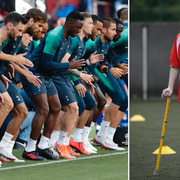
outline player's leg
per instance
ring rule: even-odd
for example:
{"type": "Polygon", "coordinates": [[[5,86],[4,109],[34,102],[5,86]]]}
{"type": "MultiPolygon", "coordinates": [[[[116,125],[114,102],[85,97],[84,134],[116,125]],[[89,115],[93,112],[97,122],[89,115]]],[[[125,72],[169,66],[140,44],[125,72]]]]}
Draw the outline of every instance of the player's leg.
{"type": "MultiPolygon", "coordinates": [[[[9,83],[8,92],[12,99],[14,104],[14,107],[11,112],[12,118],[12,119],[8,125],[6,129],[6,131],[0,143],[0,147],[2,148],[8,149],[8,153],[9,151],[12,155],[12,150],[16,139],[18,134],[18,132],[23,121],[24,121],[28,114],[28,111],[23,99],[18,90],[15,84],[11,83],[9,83]],[[12,139],[8,141],[6,137],[8,135],[6,134],[14,136],[13,137],[12,139]],[[7,145],[7,148],[6,147],[7,145]]],[[[18,160],[16,157],[14,158],[18,160]]],[[[6,155],[2,155],[5,156],[6,158],[6,155]]],[[[6,154],[8,154],[7,152],[6,154]]]]}
{"type": "Polygon", "coordinates": [[[29,97],[36,108],[36,112],[32,121],[31,130],[31,134],[28,142],[24,152],[22,153],[23,158],[33,160],[45,160],[44,158],[40,157],[36,151],[36,145],[38,138],[40,135],[41,130],[46,117],[47,117],[49,111],[49,107],[47,97],[47,93],[45,81],[44,77],[43,77],[39,74],[35,74],[40,76],[40,79],[42,83],[40,87],[37,87],[30,83],[23,77],[21,77],[21,79],[24,89],[28,96],[29,97]]]}
{"type": "Polygon", "coordinates": [[[5,119],[14,106],[13,102],[7,91],[1,81],[0,82],[0,92],[2,95],[4,99],[4,104],[3,102],[0,106],[0,118],[1,116],[0,121],[0,127],[1,127],[5,119]]]}
{"type": "Polygon", "coordinates": [[[97,75],[99,79],[98,84],[102,90],[108,94],[112,99],[112,101],[106,111],[105,114],[104,120],[102,121],[100,130],[98,132],[95,138],[95,140],[104,146],[112,149],[116,149],[115,148],[109,141],[106,137],[108,128],[112,120],[116,115],[121,104],[121,102],[123,102],[125,97],[124,96],[121,92],[121,90],[117,82],[114,77],[113,77],[109,71],[106,74],[106,76],[101,73],[102,74],[99,74],[100,72],[95,71],[95,75],[97,75]]]}
{"type": "MultiPolygon", "coordinates": [[[[43,133],[41,137],[40,141],[38,145],[37,150],[41,156],[42,156],[48,159],[51,159],[51,154],[50,154],[51,152],[54,156],[59,157],[58,153],[57,152],[53,152],[55,151],[49,147],[48,142],[49,144],[49,139],[53,130],[54,126],[56,122],[57,117],[60,111],[60,107],[61,107],[58,95],[55,87],[51,79],[48,84],[48,93],[47,91],[48,99],[49,109],[50,109],[48,114],[45,120],[44,124],[44,128],[43,133]]],[[[52,158],[53,160],[53,157],[52,158]]]]}
{"type": "Polygon", "coordinates": [[[77,147],[79,151],[84,154],[97,153],[86,146],[86,142],[84,141],[83,140],[84,144],[81,145],[81,148],[80,148],[78,143],[82,142],[82,137],[83,129],[88,119],[92,109],[93,109],[94,105],[95,105],[95,101],[94,99],[87,88],[83,82],[84,87],[85,86],[87,90],[85,96],[84,98],[83,96],[83,100],[86,106],[85,110],[83,112],[80,116],[76,125],[76,127],[74,131],[74,133],[71,140],[70,141],[70,145],[76,148],[77,150],[77,147]]]}
{"type": "Polygon", "coordinates": [[[124,101],[121,102],[121,105],[116,115],[112,120],[108,129],[107,136],[111,141],[116,147],[116,150],[124,150],[124,148],[117,147],[119,146],[117,145],[114,143],[113,143],[113,139],[115,132],[123,117],[125,112],[128,107],[128,97],[123,85],[121,79],[119,78],[115,80],[117,81],[120,88],[122,92],[123,95],[124,93],[124,101]]]}
{"type": "Polygon", "coordinates": [[[61,119],[61,128],[59,137],[57,141],[56,146],[58,150],[62,157],[70,159],[75,158],[75,157],[70,156],[66,148],[65,142],[68,133],[73,127],[78,115],[78,107],[74,93],[72,86],[69,81],[69,80],[63,78],[59,76],[57,77],[52,77],[52,79],[55,85],[58,92],[59,98],[63,108],[64,112],[65,112],[61,119]]]}

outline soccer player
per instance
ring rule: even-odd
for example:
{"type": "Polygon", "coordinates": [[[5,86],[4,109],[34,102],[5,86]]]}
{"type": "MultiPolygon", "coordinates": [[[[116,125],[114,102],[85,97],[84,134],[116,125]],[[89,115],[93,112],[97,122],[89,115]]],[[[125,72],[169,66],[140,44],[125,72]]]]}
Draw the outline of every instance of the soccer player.
{"type": "MultiPolygon", "coordinates": [[[[8,92],[13,100],[14,106],[14,107],[11,113],[12,117],[13,117],[11,121],[8,125],[5,133],[0,143],[0,154],[8,158],[6,155],[10,152],[4,153],[6,150],[7,145],[12,147],[7,149],[11,149],[13,147],[18,134],[19,129],[22,123],[28,115],[28,111],[23,99],[14,83],[10,83],[12,84],[9,84],[8,92]]],[[[33,8],[28,11],[25,16],[27,22],[25,25],[24,31],[30,32],[31,36],[32,36],[35,31],[41,31],[42,29],[43,24],[47,21],[47,18],[45,14],[41,11],[39,9],[33,8]]],[[[15,64],[13,64],[13,68],[14,67],[16,72],[24,76],[28,81],[32,83],[36,86],[39,86],[41,82],[38,78],[40,78],[38,76],[34,76],[32,73],[25,69],[25,70],[21,68],[15,64]]],[[[10,54],[14,54],[17,49],[16,49],[19,45],[18,43],[21,38],[17,39],[13,39],[17,41],[8,41],[3,49],[3,52],[10,54]]],[[[22,48],[18,51],[22,52],[26,51],[26,48],[22,48]]],[[[15,82],[16,81],[18,80],[14,78],[15,82]]]]}
{"type": "MultiPolygon", "coordinates": [[[[16,73],[14,78],[12,79],[12,83],[9,83],[9,88],[8,86],[7,92],[9,93],[13,100],[14,106],[17,106],[18,104],[19,103],[15,101],[17,100],[14,100],[14,96],[19,98],[16,99],[22,99],[19,93],[15,92],[17,91],[16,88],[13,87],[16,86],[16,82],[19,78],[18,74],[16,73]],[[14,94],[16,95],[13,95],[14,94]]],[[[23,50],[23,49],[27,47],[32,40],[33,36],[32,37],[32,33],[31,31],[28,33],[23,33],[21,41],[19,46],[16,51],[16,54],[20,54],[24,53],[23,50]]],[[[19,130],[16,131],[18,132],[14,134],[14,136],[9,143],[6,148],[7,152],[10,152],[8,153],[12,154],[13,147],[15,142],[14,141],[16,140],[18,133],[19,130]]],[[[4,157],[1,157],[1,161],[3,159],[4,162],[10,161],[10,160],[4,157]]],[[[13,161],[16,162],[25,162],[24,160],[20,160],[17,158],[13,161]]],[[[12,118],[8,116],[9,118],[4,121],[10,121],[10,118],[12,118]]],[[[18,122],[17,124],[14,120],[15,125],[10,125],[13,126],[17,126],[18,122]]],[[[15,119],[12,113],[13,112],[11,112],[13,119],[13,120],[15,119]]],[[[7,131],[4,133],[8,133],[7,131]]],[[[12,111],[14,111],[13,109],[12,111]]],[[[22,106],[21,107],[22,109],[22,106]]]]}
{"type": "MultiPolygon", "coordinates": [[[[105,147],[113,149],[117,148],[112,144],[111,140],[106,137],[108,128],[110,123],[116,115],[120,106],[122,105],[122,107],[124,106],[125,96],[114,77],[112,75],[110,71],[112,70],[117,72],[120,76],[122,72],[120,69],[111,69],[105,73],[105,77],[101,72],[103,72],[102,70],[102,66],[96,67],[99,68],[99,72],[96,68],[92,67],[91,66],[91,70],[99,79],[98,84],[103,92],[105,92],[112,98],[112,102],[106,110],[104,120],[102,121],[101,128],[97,135],[96,134],[95,140],[101,144],[105,147]]],[[[109,43],[113,39],[116,34],[116,24],[112,19],[108,18],[103,18],[103,24],[102,33],[99,37],[98,36],[94,42],[89,41],[89,44],[87,44],[87,51],[91,51],[94,49],[92,48],[95,44],[99,44],[101,45],[97,48],[99,53],[107,54],[109,43]]],[[[124,112],[120,113],[120,118],[123,117],[124,112]]],[[[110,67],[107,60],[105,60],[108,66],[110,67]]],[[[124,108],[127,109],[127,108],[128,107],[124,108]]]]}
{"type": "MultiPolygon", "coordinates": [[[[94,94],[95,100],[96,98],[97,105],[95,105],[91,113],[85,126],[84,127],[82,135],[82,141],[85,141],[86,146],[91,149],[95,151],[97,151],[91,144],[88,139],[88,137],[92,128],[100,115],[106,103],[106,99],[96,82],[95,87],[96,87],[94,91],[95,91],[94,94]]],[[[92,19],[93,19],[93,23],[94,27],[92,32],[90,36],[88,37],[90,38],[94,41],[101,33],[102,31],[103,23],[102,18],[96,15],[91,15],[92,19]]]]}
{"type": "MultiPolygon", "coordinates": [[[[4,120],[13,107],[13,102],[5,88],[5,87],[8,88],[8,82],[11,82],[3,75],[2,75],[5,71],[7,67],[5,61],[2,60],[14,61],[15,63],[14,59],[15,57],[15,61],[18,56],[21,60],[21,63],[18,63],[22,66],[24,66],[22,62],[27,60],[21,55],[19,55],[15,56],[6,54],[2,52],[3,46],[2,48],[3,42],[4,42],[9,39],[16,40],[20,36],[22,36],[22,33],[24,29],[24,25],[26,22],[24,18],[22,16],[15,12],[11,12],[13,13],[9,13],[6,17],[4,25],[0,28],[0,42],[1,46],[0,47],[1,51],[0,56],[0,64],[1,62],[0,68],[0,72],[1,80],[4,84],[5,86],[2,85],[2,82],[0,86],[2,95],[4,99],[5,103],[3,103],[0,107],[0,117],[1,115],[0,122],[0,126],[1,126],[4,120]]],[[[8,133],[4,135],[7,135],[5,139],[5,146],[0,146],[0,154],[7,156],[7,158],[14,159],[16,158],[11,154],[6,152],[5,148],[3,147],[6,147],[11,139],[14,136],[8,133]]],[[[32,66],[32,64],[31,62],[30,64],[28,59],[27,61],[28,63],[25,65],[29,65],[32,66]]]]}
{"type": "MultiPolygon", "coordinates": [[[[24,88],[27,94],[30,98],[33,103],[36,107],[36,113],[33,119],[31,135],[26,148],[22,155],[25,159],[38,160],[46,160],[40,157],[40,155],[48,159],[57,159],[52,154],[48,146],[48,142],[53,129],[58,114],[60,110],[60,102],[58,96],[57,91],[54,84],[51,79],[51,77],[54,73],[54,71],[64,68],[78,68],[84,65],[84,60],[76,61],[74,60],[69,63],[59,63],[60,59],[56,58],[61,52],[61,45],[67,40],[68,32],[73,36],[77,36],[78,32],[82,25],[82,22],[77,17],[75,12],[72,12],[70,15],[72,19],[67,23],[65,34],[65,38],[63,40],[63,31],[62,27],[58,27],[54,29],[45,35],[41,42],[33,52],[30,57],[32,62],[33,60],[34,66],[31,70],[38,75],[39,75],[42,82],[41,86],[37,88],[28,82],[23,78],[21,78],[24,88]],[[37,148],[36,147],[37,140],[40,134],[43,123],[44,123],[44,130],[37,148]],[[76,18],[75,22],[71,20],[76,18]]],[[[63,153],[61,155],[63,158],[63,153]]]]}
{"type": "MultiPolygon", "coordinates": [[[[90,94],[88,89],[83,86],[82,81],[78,81],[77,78],[74,82],[78,91],[79,95],[79,97],[77,93],[76,95],[78,100],[78,105],[80,105],[79,115],[81,115],[81,116],[76,127],[74,135],[76,134],[80,135],[75,139],[78,140],[75,144],[80,144],[75,147],[79,150],[84,154],[89,154],[84,148],[84,146],[81,140],[80,132],[83,127],[80,128],[80,126],[84,126],[83,124],[86,122],[89,115],[90,111],[94,105],[95,101],[94,100],[90,94]],[[84,97],[84,102],[80,101],[80,99],[82,100],[81,96],[84,97]],[[85,105],[86,103],[86,110],[83,109],[85,109],[85,105]],[[76,133],[76,130],[78,130],[78,133],[76,133]],[[85,100],[85,104],[84,103],[85,100]]],[[[79,59],[84,55],[86,37],[84,37],[90,34],[91,34],[93,26],[91,17],[89,13],[81,13],[84,17],[84,23],[80,33],[79,33],[73,41],[77,42],[76,44],[73,42],[73,50],[67,54],[65,56],[70,59],[68,60],[71,61],[76,55],[78,60],[79,59]]],[[[58,130],[59,132],[60,124],[60,119],[59,117],[57,122],[55,128],[52,134],[51,142],[50,143],[54,144],[56,141],[59,135],[58,130]]],[[[103,55],[98,55],[92,54],[92,55],[89,60],[91,63],[95,63],[103,60],[103,55]]],[[[66,143],[67,143],[66,146],[68,150],[72,152],[69,154],[76,154],[70,149],[69,142],[69,137],[72,131],[71,127],[71,131],[68,132],[66,143]]],[[[77,121],[73,122],[76,124],[77,121]]]]}
{"type": "MultiPolygon", "coordinates": [[[[115,18],[112,19],[116,22],[116,33],[117,33],[114,38],[113,41],[110,42],[110,47],[108,52],[106,56],[107,59],[112,68],[119,68],[123,70],[123,75],[126,75],[128,71],[127,69],[127,65],[129,64],[119,64],[119,61],[122,57],[124,53],[124,45],[122,45],[123,44],[127,44],[128,40],[128,28],[123,31],[123,24],[119,19],[115,18]],[[118,44],[121,42],[121,45],[118,44]]],[[[116,130],[122,118],[121,113],[126,111],[128,100],[128,96],[127,98],[126,92],[123,85],[119,75],[115,73],[112,73],[114,71],[111,71],[111,75],[112,74],[118,83],[120,88],[122,91],[125,97],[125,101],[124,102],[120,107],[117,114],[116,115],[111,122],[109,127],[108,129],[107,136],[113,143],[113,138],[116,130]]],[[[114,143],[113,144],[116,148],[116,150],[122,150],[122,148],[118,147],[119,146],[114,143]]]]}

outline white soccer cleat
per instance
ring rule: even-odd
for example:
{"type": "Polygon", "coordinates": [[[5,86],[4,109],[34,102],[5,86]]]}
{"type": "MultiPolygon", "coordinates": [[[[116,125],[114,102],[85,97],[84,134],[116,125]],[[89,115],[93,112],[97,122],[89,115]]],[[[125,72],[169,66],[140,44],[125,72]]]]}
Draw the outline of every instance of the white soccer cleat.
{"type": "Polygon", "coordinates": [[[12,155],[9,151],[6,150],[6,147],[0,147],[0,155],[1,155],[11,160],[15,160],[16,158],[16,157],[12,155]]]}
{"type": "Polygon", "coordinates": [[[118,144],[117,144],[112,141],[111,140],[112,144],[117,148],[115,150],[121,151],[126,149],[125,148],[119,147],[118,144]]]}
{"type": "Polygon", "coordinates": [[[11,156],[14,156],[15,159],[13,160],[11,160],[3,156],[2,155],[0,160],[3,162],[25,162],[25,160],[21,160],[16,157],[13,155],[11,156]]]}
{"type": "Polygon", "coordinates": [[[101,148],[105,148],[113,150],[117,149],[116,148],[110,140],[109,138],[105,137],[99,137],[96,135],[94,139],[95,142],[100,144],[101,148]]]}
{"type": "Polygon", "coordinates": [[[90,153],[96,153],[98,152],[93,150],[88,146],[87,142],[90,142],[88,141],[82,141],[84,142],[84,146],[85,150],[89,152],[90,153]]]}
{"type": "Polygon", "coordinates": [[[86,148],[87,146],[89,150],[90,148],[93,152],[97,152],[97,149],[93,146],[92,145],[89,139],[84,141],[86,146],[86,148]]]}

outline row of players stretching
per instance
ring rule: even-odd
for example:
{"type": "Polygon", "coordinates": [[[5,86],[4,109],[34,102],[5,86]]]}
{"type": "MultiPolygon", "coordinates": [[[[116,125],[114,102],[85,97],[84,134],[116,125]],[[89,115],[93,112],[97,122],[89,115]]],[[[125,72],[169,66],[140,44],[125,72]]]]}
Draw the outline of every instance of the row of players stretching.
{"type": "Polygon", "coordinates": [[[113,136],[128,106],[128,98],[120,77],[128,73],[127,64],[118,64],[123,54],[120,50],[127,45],[128,37],[128,29],[123,30],[123,24],[119,19],[101,18],[96,15],[90,15],[90,13],[73,11],[69,13],[63,26],[55,28],[46,34],[41,40],[39,44],[33,43],[32,39],[37,40],[38,36],[47,20],[46,15],[38,9],[34,8],[29,10],[24,17],[15,12],[10,13],[7,15],[4,23],[0,29],[0,74],[1,78],[0,85],[0,127],[7,116],[11,112],[12,118],[0,143],[0,155],[15,161],[23,161],[18,159],[11,153],[21,125],[28,115],[28,110],[15,84],[20,77],[24,89],[30,99],[36,108],[36,112],[33,119],[30,137],[26,147],[22,155],[23,158],[33,160],[58,159],[59,155],[64,158],[70,159],[74,159],[76,155],[80,155],[78,152],[85,154],[97,153],[97,149],[90,143],[88,137],[91,130],[98,118],[106,103],[105,94],[108,94],[112,100],[106,111],[100,129],[95,137],[95,141],[99,143],[102,147],[117,150],[125,150],[113,142],[113,136]],[[44,127],[41,137],[37,146],[37,141],[43,125],[44,127]],[[75,129],[71,139],[70,139],[73,129],[75,129]],[[71,147],[74,147],[77,151],[73,151],[71,147]]]}

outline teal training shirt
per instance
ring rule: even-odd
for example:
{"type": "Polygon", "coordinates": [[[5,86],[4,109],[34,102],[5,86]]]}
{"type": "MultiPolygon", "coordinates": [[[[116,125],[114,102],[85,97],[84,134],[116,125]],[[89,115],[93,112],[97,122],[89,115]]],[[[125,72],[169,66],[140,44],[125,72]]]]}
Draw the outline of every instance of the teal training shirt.
{"type": "Polygon", "coordinates": [[[62,45],[64,41],[63,26],[59,27],[57,27],[45,35],[45,36],[37,47],[33,52],[30,59],[33,61],[34,65],[33,70],[36,71],[37,71],[46,76],[52,76],[55,70],[58,70],[64,68],[69,68],[69,63],[60,63],[60,61],[58,58],[58,54],[61,53],[61,45],[62,45]]]}

